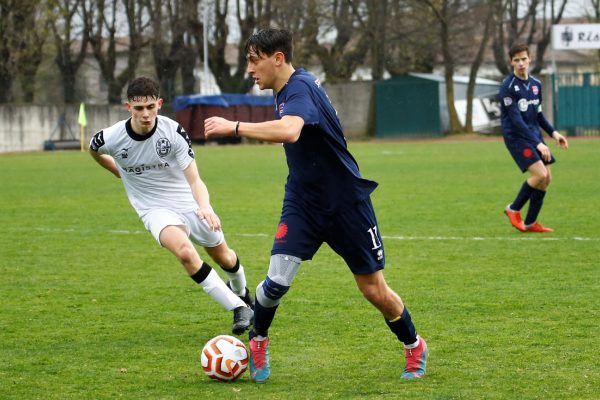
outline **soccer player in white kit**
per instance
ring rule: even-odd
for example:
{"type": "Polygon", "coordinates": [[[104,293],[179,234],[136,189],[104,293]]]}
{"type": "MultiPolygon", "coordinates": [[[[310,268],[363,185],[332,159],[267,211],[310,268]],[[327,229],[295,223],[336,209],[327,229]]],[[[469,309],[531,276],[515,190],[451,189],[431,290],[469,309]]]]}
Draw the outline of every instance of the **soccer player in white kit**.
{"type": "Polygon", "coordinates": [[[160,96],[158,83],[146,77],[138,77],[128,85],[126,106],[131,115],[129,119],[121,121],[96,133],[90,141],[90,153],[96,162],[122,180],[129,200],[146,228],[160,244],[174,254],[194,281],[201,285],[205,292],[227,310],[233,311],[233,334],[241,334],[252,324],[253,312],[253,300],[247,288],[244,270],[236,254],[226,243],[219,218],[211,206],[207,187],[199,176],[191,141],[185,131],[175,120],[157,115],[164,101],[160,96]],[[230,281],[226,284],[207,262],[202,260],[192,241],[204,247],[209,256],[224,270],[230,281]]]}

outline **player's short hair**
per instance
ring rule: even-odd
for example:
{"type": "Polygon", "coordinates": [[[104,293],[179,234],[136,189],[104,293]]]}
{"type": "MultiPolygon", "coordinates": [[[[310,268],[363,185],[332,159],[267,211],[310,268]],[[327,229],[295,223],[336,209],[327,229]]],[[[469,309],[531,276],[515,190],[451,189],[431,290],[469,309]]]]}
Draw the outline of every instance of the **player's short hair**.
{"type": "Polygon", "coordinates": [[[527,44],[523,43],[515,43],[510,47],[509,52],[509,58],[512,60],[513,57],[517,54],[524,51],[528,53],[526,54],[529,55],[529,48],[527,44]]]}
{"type": "Polygon", "coordinates": [[[257,30],[257,32],[250,36],[245,45],[245,49],[246,55],[253,53],[258,55],[263,54],[270,56],[279,51],[283,53],[285,57],[286,63],[291,63],[293,56],[293,36],[291,32],[284,29],[270,28],[257,30]]]}
{"type": "Polygon", "coordinates": [[[160,98],[160,87],[158,83],[152,79],[145,77],[138,77],[131,81],[128,86],[127,91],[127,97],[128,101],[135,101],[141,98],[160,98]]]}

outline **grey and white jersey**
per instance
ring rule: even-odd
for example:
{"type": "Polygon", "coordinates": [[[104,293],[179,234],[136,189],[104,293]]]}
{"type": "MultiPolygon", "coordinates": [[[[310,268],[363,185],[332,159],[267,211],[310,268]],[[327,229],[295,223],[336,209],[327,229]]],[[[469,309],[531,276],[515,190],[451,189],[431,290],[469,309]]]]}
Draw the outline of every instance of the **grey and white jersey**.
{"type": "Polygon", "coordinates": [[[183,128],[175,120],[162,116],[157,116],[157,121],[155,126],[149,134],[143,135],[136,134],[131,127],[131,119],[120,121],[112,126],[102,130],[94,135],[90,143],[90,149],[99,153],[112,156],[118,167],[129,201],[140,217],[154,209],[167,209],[179,212],[195,211],[199,206],[193,197],[191,189],[184,175],[183,170],[188,167],[195,157],[189,137],[183,128]]]}

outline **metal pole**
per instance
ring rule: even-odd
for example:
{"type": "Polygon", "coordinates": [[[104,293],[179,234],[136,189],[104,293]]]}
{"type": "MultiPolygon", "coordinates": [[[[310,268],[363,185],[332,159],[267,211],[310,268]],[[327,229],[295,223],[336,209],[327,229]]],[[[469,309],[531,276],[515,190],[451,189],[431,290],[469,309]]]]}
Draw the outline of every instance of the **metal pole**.
{"type": "Polygon", "coordinates": [[[208,30],[207,26],[208,24],[208,0],[204,0],[203,24],[203,41],[204,59],[204,63],[203,90],[203,94],[208,94],[209,88],[208,77],[209,77],[208,54],[208,39],[207,41],[208,30]]]}
{"type": "Polygon", "coordinates": [[[552,115],[556,129],[560,129],[559,109],[558,102],[559,100],[558,95],[558,91],[559,79],[555,57],[555,47],[558,45],[555,43],[556,39],[556,35],[554,31],[556,29],[556,25],[552,27],[551,47],[552,69],[552,111],[552,115]]]}

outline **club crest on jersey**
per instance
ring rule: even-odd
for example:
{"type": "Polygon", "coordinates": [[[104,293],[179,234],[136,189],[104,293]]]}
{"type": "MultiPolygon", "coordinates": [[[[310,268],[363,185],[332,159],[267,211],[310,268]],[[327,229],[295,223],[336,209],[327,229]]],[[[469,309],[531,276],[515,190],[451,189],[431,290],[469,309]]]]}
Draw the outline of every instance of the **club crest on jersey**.
{"type": "Polygon", "coordinates": [[[161,157],[164,157],[170,153],[171,149],[171,145],[170,141],[166,138],[160,138],[156,143],[156,150],[157,154],[161,157]]]}
{"type": "Polygon", "coordinates": [[[285,243],[285,238],[288,232],[288,225],[285,223],[280,223],[277,229],[275,236],[275,241],[278,243],[285,243]]]}
{"type": "Polygon", "coordinates": [[[532,91],[534,95],[538,95],[539,94],[539,90],[538,86],[534,85],[532,87],[532,91]]]}
{"type": "Polygon", "coordinates": [[[512,98],[510,97],[504,97],[503,100],[505,106],[507,107],[511,105],[512,103],[512,98]]]}

